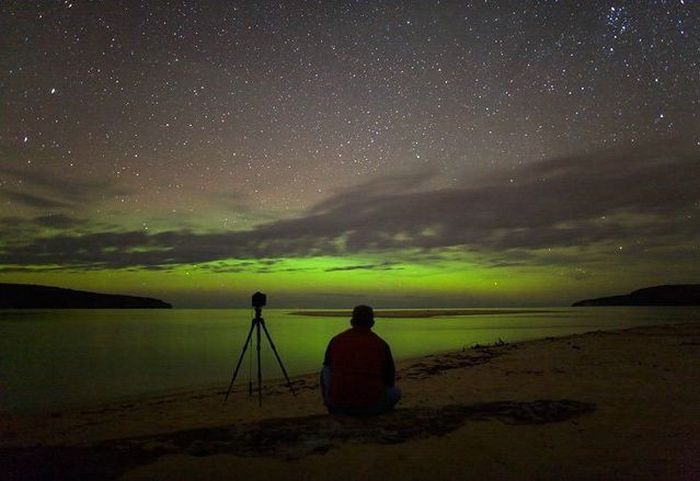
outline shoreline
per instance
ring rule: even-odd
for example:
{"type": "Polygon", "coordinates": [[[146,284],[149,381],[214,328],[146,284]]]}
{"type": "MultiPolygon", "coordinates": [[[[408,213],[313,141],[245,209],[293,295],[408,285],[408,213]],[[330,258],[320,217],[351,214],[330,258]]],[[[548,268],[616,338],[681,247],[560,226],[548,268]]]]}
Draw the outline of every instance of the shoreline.
{"type": "Polygon", "coordinates": [[[227,405],[222,402],[227,386],[190,390],[73,410],[25,416],[9,415],[0,424],[0,455],[11,461],[15,475],[0,479],[30,478],[47,465],[68,477],[76,473],[95,479],[185,479],[217,477],[231,471],[257,479],[285,479],[293,472],[304,473],[305,479],[326,479],[330,471],[339,479],[355,479],[359,471],[368,479],[384,479],[388,476],[412,479],[463,479],[466,475],[491,479],[689,479],[700,474],[700,459],[693,455],[700,449],[700,377],[696,367],[700,361],[700,322],[606,330],[478,347],[397,361],[398,385],[405,395],[394,413],[366,419],[329,417],[321,405],[316,372],[292,378],[298,394],[294,398],[280,382],[267,379],[261,408],[245,387],[237,384],[227,405]],[[100,476],[83,475],[85,470],[99,472],[100,476]]]}

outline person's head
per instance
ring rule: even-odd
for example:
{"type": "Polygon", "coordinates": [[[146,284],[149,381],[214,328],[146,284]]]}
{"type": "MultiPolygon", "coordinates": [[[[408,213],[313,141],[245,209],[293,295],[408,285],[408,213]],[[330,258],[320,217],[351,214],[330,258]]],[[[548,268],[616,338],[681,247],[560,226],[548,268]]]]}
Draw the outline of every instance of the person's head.
{"type": "Polygon", "coordinates": [[[370,306],[362,305],[357,305],[353,310],[351,322],[351,325],[355,327],[364,327],[371,328],[374,324],[374,315],[373,310],[370,306]]]}

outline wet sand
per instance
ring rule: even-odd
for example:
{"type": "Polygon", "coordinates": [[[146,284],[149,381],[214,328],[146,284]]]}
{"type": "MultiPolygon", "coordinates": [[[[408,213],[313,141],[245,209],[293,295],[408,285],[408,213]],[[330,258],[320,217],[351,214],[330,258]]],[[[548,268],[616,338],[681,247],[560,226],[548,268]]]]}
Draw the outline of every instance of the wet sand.
{"type": "Polygon", "coordinates": [[[120,479],[124,480],[255,479],[394,479],[683,480],[700,479],[700,323],[684,324],[592,333],[484,347],[399,362],[399,384],[405,396],[395,412],[372,418],[333,417],[325,414],[320,403],[316,374],[293,378],[298,395],[294,398],[282,383],[271,381],[265,388],[262,409],[243,386],[237,386],[228,403],[222,404],[226,386],[69,411],[26,416],[2,414],[0,429],[0,479],[120,479]]]}

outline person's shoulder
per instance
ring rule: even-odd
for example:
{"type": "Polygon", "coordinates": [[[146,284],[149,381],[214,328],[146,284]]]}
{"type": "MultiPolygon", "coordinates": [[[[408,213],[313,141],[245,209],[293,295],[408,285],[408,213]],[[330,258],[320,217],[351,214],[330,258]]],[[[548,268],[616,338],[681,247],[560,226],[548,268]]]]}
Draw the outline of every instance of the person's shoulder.
{"type": "Polygon", "coordinates": [[[351,335],[352,335],[352,329],[348,329],[334,336],[331,340],[331,342],[332,342],[346,338],[351,335]]]}
{"type": "Polygon", "coordinates": [[[376,340],[379,343],[388,347],[388,343],[381,337],[373,331],[370,331],[372,335],[376,340]]]}

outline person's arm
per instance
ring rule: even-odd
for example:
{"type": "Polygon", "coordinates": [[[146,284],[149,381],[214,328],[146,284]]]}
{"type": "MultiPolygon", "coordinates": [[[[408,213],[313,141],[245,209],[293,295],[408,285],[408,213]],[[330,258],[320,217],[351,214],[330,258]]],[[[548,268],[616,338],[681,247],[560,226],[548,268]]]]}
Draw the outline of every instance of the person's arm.
{"type": "Polygon", "coordinates": [[[331,347],[333,340],[331,340],[328,345],[324,356],[323,365],[324,366],[320,373],[319,382],[321,389],[324,405],[328,406],[328,395],[330,372],[331,357],[330,355],[331,347]]]}
{"type": "Polygon", "coordinates": [[[383,378],[384,384],[388,387],[394,387],[395,383],[395,366],[392,354],[389,345],[385,342],[385,356],[383,374],[383,378]]]}
{"type": "Polygon", "coordinates": [[[330,356],[331,347],[333,342],[333,338],[329,343],[325,352],[323,363],[324,366],[330,367],[331,363],[330,356]]]}

